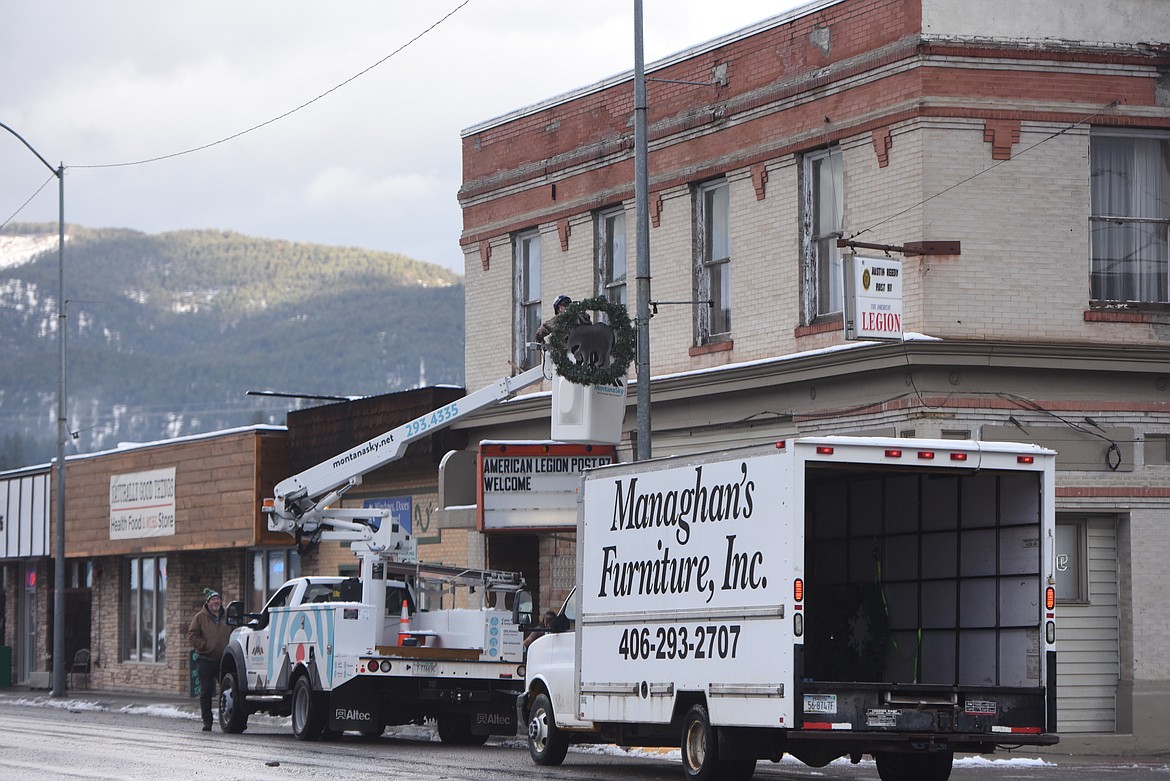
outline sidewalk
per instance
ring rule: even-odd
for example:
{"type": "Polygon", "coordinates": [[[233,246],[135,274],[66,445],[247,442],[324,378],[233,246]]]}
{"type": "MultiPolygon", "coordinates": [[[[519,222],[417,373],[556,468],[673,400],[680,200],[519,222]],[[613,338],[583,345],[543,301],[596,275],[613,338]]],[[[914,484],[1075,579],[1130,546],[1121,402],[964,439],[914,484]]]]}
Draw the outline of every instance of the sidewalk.
{"type": "MultiPolygon", "coordinates": [[[[53,698],[48,690],[25,687],[0,688],[0,704],[23,704],[32,707],[55,707],[154,713],[175,718],[188,718],[194,721],[200,720],[198,698],[162,695],[154,693],[76,690],[67,691],[62,698],[53,698]]],[[[1048,747],[1025,747],[1015,750],[1000,749],[989,758],[1001,760],[1037,758],[1054,764],[1095,765],[1138,765],[1170,768],[1170,747],[1152,752],[1142,752],[1133,736],[1108,734],[1077,734],[1062,737],[1059,744],[1048,747]]]]}
{"type": "Polygon", "coordinates": [[[23,686],[8,687],[0,690],[0,703],[24,703],[35,706],[52,707],[70,707],[78,704],[96,709],[121,710],[126,709],[146,709],[164,707],[173,709],[177,718],[189,714],[191,719],[200,719],[198,698],[162,695],[155,693],[123,692],[86,690],[68,690],[61,698],[54,698],[50,690],[23,686]]]}

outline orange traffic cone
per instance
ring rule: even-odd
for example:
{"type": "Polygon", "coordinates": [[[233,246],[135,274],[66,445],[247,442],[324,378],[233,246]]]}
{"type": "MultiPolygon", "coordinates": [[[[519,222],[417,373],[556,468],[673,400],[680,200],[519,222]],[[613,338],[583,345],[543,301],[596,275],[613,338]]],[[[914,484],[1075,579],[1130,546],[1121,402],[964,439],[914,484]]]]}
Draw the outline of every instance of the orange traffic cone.
{"type": "Polygon", "coordinates": [[[404,646],[406,640],[409,636],[410,628],[407,599],[402,602],[400,622],[400,628],[398,638],[398,646],[404,646]]]}

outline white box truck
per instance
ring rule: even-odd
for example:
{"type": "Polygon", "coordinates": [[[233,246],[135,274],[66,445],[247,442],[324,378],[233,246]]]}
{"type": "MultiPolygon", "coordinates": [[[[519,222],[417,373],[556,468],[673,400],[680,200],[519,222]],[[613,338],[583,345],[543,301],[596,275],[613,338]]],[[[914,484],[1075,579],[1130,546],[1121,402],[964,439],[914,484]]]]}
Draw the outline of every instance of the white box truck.
{"type": "Polygon", "coordinates": [[[559,764],[572,741],[680,747],[687,779],[747,779],[759,760],[777,761],[786,753],[818,768],[841,756],[873,755],[883,781],[945,781],[955,752],[991,752],[999,745],[1055,744],[1054,453],[1036,446],[972,441],[823,437],[702,455],[613,465],[586,472],[580,491],[576,586],[549,634],[529,646],[524,693],[518,699],[518,723],[527,725],[529,751],[536,764],[559,764]]]}

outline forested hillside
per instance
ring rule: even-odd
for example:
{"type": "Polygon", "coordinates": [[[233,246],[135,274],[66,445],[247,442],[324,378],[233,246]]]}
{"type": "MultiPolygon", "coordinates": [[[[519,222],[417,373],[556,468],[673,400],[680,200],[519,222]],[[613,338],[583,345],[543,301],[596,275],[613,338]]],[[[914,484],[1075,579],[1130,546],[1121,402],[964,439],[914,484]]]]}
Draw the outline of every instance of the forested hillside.
{"type": "MultiPolygon", "coordinates": [[[[129,230],[68,227],[65,254],[67,315],[67,391],[69,428],[78,434],[66,452],[89,452],[113,447],[123,441],[145,441],[261,422],[284,424],[284,413],[299,402],[246,395],[248,390],[274,390],[296,394],[371,395],[415,387],[425,366],[425,384],[463,383],[463,289],[461,277],[443,268],[395,254],[254,238],[223,231],[186,231],[149,235],[129,230]]],[[[54,456],[59,362],[57,327],[58,261],[55,225],[7,225],[0,234],[0,469],[43,462],[54,456]]]]}

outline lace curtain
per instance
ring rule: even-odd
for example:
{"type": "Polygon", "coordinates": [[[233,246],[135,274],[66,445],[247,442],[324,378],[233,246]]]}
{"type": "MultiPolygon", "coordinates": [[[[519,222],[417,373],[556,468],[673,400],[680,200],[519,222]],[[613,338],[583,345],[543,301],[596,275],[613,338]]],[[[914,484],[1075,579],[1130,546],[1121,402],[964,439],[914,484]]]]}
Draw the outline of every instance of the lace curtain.
{"type": "Polygon", "coordinates": [[[1168,227],[1170,223],[1170,138],[1097,136],[1092,139],[1091,152],[1092,161],[1091,194],[1092,203],[1091,232],[1092,240],[1091,297],[1094,301],[1168,303],[1168,227]]]}

